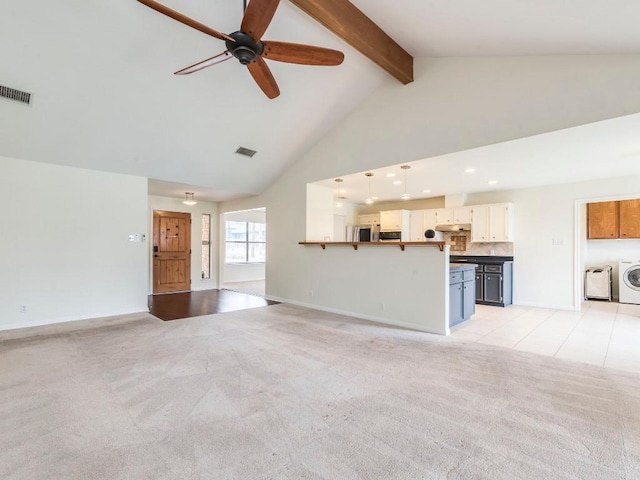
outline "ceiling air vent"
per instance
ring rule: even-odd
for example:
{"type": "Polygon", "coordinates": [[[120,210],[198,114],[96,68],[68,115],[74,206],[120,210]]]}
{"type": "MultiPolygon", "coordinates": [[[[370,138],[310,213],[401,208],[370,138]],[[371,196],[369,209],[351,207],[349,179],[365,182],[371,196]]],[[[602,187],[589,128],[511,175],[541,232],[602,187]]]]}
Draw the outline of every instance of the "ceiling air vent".
{"type": "Polygon", "coordinates": [[[236,151],[235,153],[249,157],[253,157],[257,152],[254,150],[249,149],[244,147],[239,147],[236,151]]]}
{"type": "Polygon", "coordinates": [[[0,97],[19,102],[25,104],[29,105],[31,100],[31,94],[29,93],[18,90],[8,87],[0,85],[0,97]]]}

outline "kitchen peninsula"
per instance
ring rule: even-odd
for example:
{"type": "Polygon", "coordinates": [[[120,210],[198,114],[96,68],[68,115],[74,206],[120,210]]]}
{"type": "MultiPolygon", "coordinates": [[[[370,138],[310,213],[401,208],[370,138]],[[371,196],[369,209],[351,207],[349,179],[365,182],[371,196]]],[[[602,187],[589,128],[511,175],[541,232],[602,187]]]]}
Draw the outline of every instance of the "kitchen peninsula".
{"type": "MultiPolygon", "coordinates": [[[[313,266],[312,281],[303,285],[296,285],[297,294],[308,299],[300,305],[388,324],[443,335],[449,335],[450,293],[450,272],[457,274],[458,270],[473,269],[473,266],[465,265],[450,267],[449,256],[450,246],[439,242],[362,242],[298,241],[301,249],[296,253],[305,257],[308,264],[313,266]]],[[[471,312],[461,307],[455,312],[471,312]]]]}

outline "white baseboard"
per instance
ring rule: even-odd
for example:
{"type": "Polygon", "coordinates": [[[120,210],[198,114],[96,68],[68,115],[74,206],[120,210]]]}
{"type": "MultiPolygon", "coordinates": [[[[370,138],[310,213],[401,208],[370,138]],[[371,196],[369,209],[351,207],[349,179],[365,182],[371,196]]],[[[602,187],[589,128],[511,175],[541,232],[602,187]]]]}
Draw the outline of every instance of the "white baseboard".
{"type": "Polygon", "coordinates": [[[26,328],[45,326],[73,322],[118,316],[125,315],[143,313],[148,313],[149,309],[143,309],[145,310],[107,312],[99,314],[91,314],[91,316],[75,317],[63,317],[51,319],[44,319],[27,322],[12,323],[4,325],[0,324],[0,331],[5,331],[26,328]]]}
{"type": "Polygon", "coordinates": [[[353,317],[378,323],[390,325],[439,335],[449,335],[450,331],[448,327],[445,330],[445,332],[439,331],[422,326],[410,323],[397,321],[392,319],[384,318],[355,312],[302,302],[294,300],[270,296],[265,296],[265,299],[279,302],[335,314],[353,317]]]}
{"type": "Polygon", "coordinates": [[[579,309],[572,306],[562,305],[558,305],[544,304],[536,302],[530,302],[514,301],[512,305],[519,306],[541,308],[557,310],[570,311],[579,311],[579,309]]]}

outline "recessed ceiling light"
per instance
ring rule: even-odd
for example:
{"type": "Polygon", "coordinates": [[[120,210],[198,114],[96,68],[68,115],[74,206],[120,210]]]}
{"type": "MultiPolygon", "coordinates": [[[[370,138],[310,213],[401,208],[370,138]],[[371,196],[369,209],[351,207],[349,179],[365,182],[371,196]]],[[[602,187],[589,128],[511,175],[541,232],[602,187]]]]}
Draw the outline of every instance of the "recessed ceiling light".
{"type": "Polygon", "coordinates": [[[490,180],[488,183],[488,184],[493,185],[498,183],[498,181],[496,180],[490,180]]]}
{"type": "Polygon", "coordinates": [[[393,185],[401,185],[402,183],[402,181],[398,180],[397,180],[393,182],[393,185]]]}
{"type": "Polygon", "coordinates": [[[339,193],[342,194],[346,193],[346,190],[345,189],[341,189],[340,188],[339,193]]]}
{"type": "Polygon", "coordinates": [[[387,176],[385,177],[392,178],[396,176],[396,174],[394,173],[389,173],[385,175],[387,176]]]}
{"type": "Polygon", "coordinates": [[[376,196],[372,196],[374,197],[370,197],[374,200],[378,200],[380,198],[376,196]]]}
{"type": "Polygon", "coordinates": [[[425,189],[427,190],[423,190],[423,193],[431,193],[431,190],[425,189]]]}
{"type": "Polygon", "coordinates": [[[465,168],[465,173],[474,173],[476,171],[475,168],[467,168],[466,170],[465,168]]]}

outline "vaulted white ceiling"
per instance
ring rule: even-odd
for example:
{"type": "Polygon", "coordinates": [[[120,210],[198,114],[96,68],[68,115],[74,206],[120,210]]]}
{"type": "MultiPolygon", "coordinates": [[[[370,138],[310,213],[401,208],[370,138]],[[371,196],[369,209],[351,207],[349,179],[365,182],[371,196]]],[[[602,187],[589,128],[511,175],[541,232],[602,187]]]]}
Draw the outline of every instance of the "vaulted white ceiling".
{"type": "MultiPolygon", "coordinates": [[[[6,0],[0,3],[0,84],[34,93],[32,107],[0,100],[0,155],[150,177],[158,181],[152,184],[152,193],[198,191],[201,199],[220,200],[260,193],[285,169],[382,82],[396,82],[287,1],[283,0],[264,38],[318,45],[345,51],[345,63],[338,67],[314,67],[268,62],[283,94],[275,100],[268,100],[241,65],[233,60],[186,77],[173,76],[174,71],[223,51],[223,43],[169,19],[133,0],[90,2],[74,0],[20,2],[6,0]],[[252,159],[233,154],[239,145],[259,151],[252,159]]],[[[640,2],[629,0],[558,2],[554,0],[455,0],[353,0],[356,5],[414,56],[448,56],[619,53],[640,53],[640,31],[634,23],[640,15],[640,2]]],[[[163,3],[223,32],[236,31],[242,18],[242,0],[167,0],[163,3]]]]}

